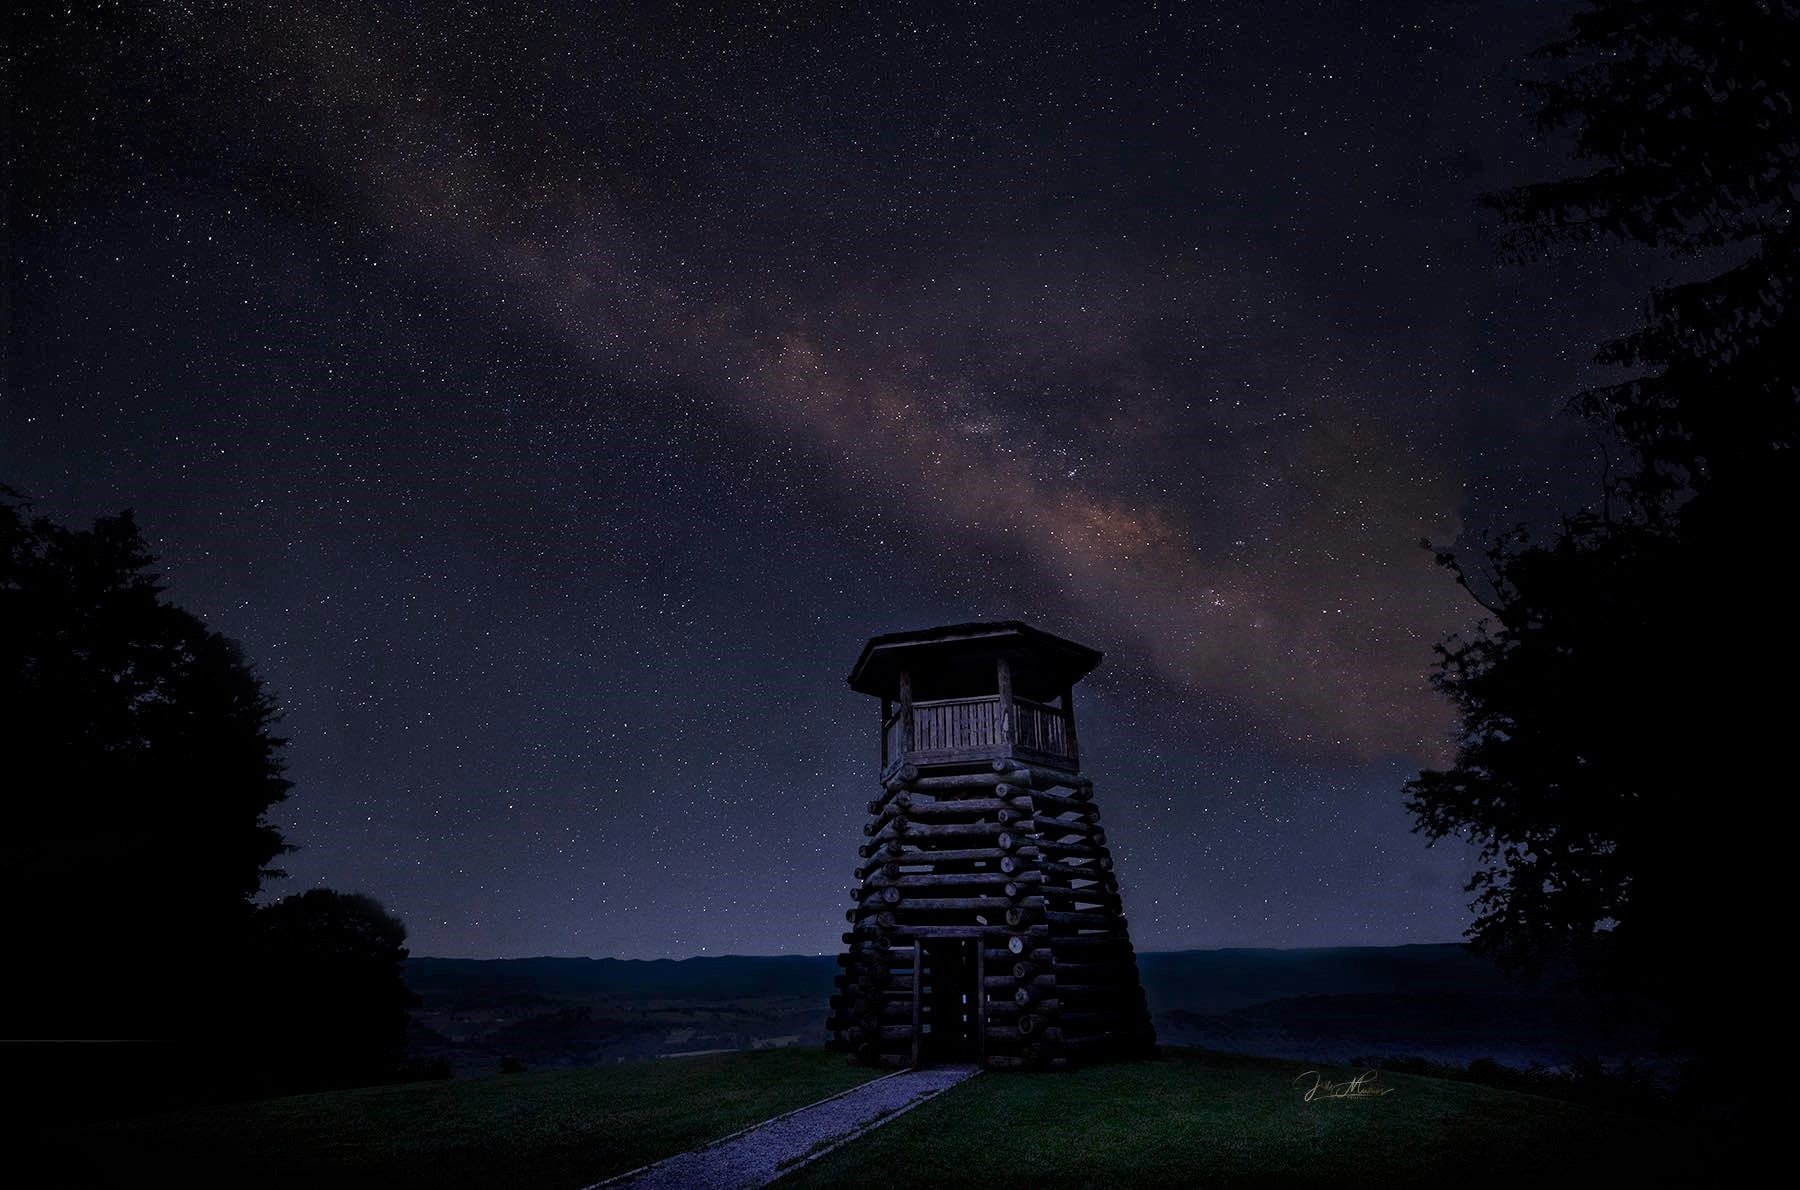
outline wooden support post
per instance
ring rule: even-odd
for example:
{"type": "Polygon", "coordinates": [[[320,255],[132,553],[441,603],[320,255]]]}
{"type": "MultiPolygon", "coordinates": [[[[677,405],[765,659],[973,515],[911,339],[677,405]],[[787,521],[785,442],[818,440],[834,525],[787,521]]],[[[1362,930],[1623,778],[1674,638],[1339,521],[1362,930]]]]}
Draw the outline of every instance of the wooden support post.
{"type": "Polygon", "coordinates": [[[1010,746],[1017,742],[1017,732],[1011,669],[1006,656],[1000,656],[996,663],[996,671],[1002,744],[1010,746]]]}
{"type": "Polygon", "coordinates": [[[914,977],[912,983],[912,1035],[911,1066],[917,1068],[921,1062],[922,1012],[923,962],[922,941],[915,940],[913,946],[914,977]]]}
{"type": "Polygon", "coordinates": [[[1079,769],[1079,753],[1076,730],[1072,687],[1065,687],[1061,697],[1064,721],[1065,741],[1071,768],[1079,769]]]}
{"type": "Polygon", "coordinates": [[[880,738],[881,760],[880,773],[885,775],[890,758],[888,737],[889,725],[892,715],[892,703],[891,699],[884,697],[881,704],[880,738]]]}
{"type": "Polygon", "coordinates": [[[901,734],[900,743],[902,758],[915,751],[915,727],[911,676],[909,671],[902,670],[899,674],[898,685],[901,719],[901,734]]]}

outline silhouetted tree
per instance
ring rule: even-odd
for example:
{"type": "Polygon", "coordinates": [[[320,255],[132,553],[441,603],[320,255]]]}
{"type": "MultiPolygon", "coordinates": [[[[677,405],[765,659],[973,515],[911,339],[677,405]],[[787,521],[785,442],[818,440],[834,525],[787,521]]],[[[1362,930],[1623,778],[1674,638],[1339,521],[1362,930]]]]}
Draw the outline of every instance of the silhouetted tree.
{"type": "Polygon", "coordinates": [[[5,983],[7,1030],[14,1036],[180,1036],[206,1029],[217,1010],[221,974],[248,929],[253,899],[286,844],[264,814],[286,796],[274,705],[235,644],[162,598],[150,555],[130,513],[98,519],[90,530],[71,530],[34,515],[16,493],[0,487],[0,771],[9,821],[0,841],[0,882],[10,973],[5,983]]]}
{"type": "Polygon", "coordinates": [[[1799,655],[1787,625],[1791,600],[1774,563],[1785,553],[1797,507],[1796,232],[1792,205],[1800,195],[1800,127],[1795,108],[1800,12],[1786,3],[1665,4],[1641,0],[1594,0],[1543,55],[1567,68],[1539,89],[1543,127],[1569,130],[1594,172],[1493,195],[1513,250],[1589,248],[1623,240],[1693,258],[1697,279],[1653,292],[1647,325],[1605,347],[1601,358],[1638,369],[1635,378],[1580,394],[1575,406],[1623,446],[1628,470],[1597,502],[1539,542],[1519,532],[1489,546],[1480,571],[1437,555],[1491,613],[1474,633],[1443,644],[1435,683],[1458,704],[1463,727],[1454,764],[1408,783],[1408,805],[1427,838],[1467,837],[1481,846],[1473,943],[1523,968],[1572,957],[1594,988],[1655,1016],[1694,1058],[1691,1086],[1700,1094],[1727,1094],[1740,1063],[1754,1062],[1765,931],[1774,911],[1771,842],[1760,823],[1761,800],[1794,784],[1786,749],[1799,655]]]}
{"type": "Polygon", "coordinates": [[[1790,479],[1800,413],[1795,400],[1794,344],[1800,333],[1800,231],[1792,211],[1800,195],[1800,8],[1785,0],[1730,0],[1701,6],[1656,0],[1594,0],[1573,19],[1567,35],[1539,51],[1539,57],[1568,67],[1554,79],[1535,84],[1542,131],[1572,133],[1576,152],[1599,166],[1590,173],[1509,190],[1486,200],[1507,221],[1507,247],[1515,253],[1631,242],[1693,260],[1696,278],[1652,292],[1647,325],[1607,345],[1602,360],[1644,370],[1632,379],[1582,393],[1578,407],[1617,433],[1634,453],[1640,469],[1627,480],[1627,491],[1646,507],[1714,494],[1759,501],[1772,490],[1771,477],[1790,479]]]}
{"type": "Polygon", "coordinates": [[[254,970],[257,980],[254,1001],[262,1027],[261,1058],[271,1084],[285,1088],[357,1085],[393,1077],[402,1064],[410,1006],[417,1000],[404,981],[406,929],[401,921],[368,896],[316,889],[284,899],[258,911],[254,970]]]}

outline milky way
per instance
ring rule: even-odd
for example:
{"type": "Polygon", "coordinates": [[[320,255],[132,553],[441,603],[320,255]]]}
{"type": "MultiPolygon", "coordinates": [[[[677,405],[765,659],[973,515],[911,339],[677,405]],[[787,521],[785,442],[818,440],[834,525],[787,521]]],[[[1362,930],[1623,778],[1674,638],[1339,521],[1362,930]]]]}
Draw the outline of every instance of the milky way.
{"type": "Polygon", "coordinates": [[[1461,930],[1467,855],[1423,848],[1399,811],[1399,781],[1443,754],[1451,717],[1427,686],[1432,644],[1475,614],[1421,548],[1585,497],[1589,455],[1553,409],[1588,372],[1587,345],[1626,318],[1618,279],[1499,268],[1473,196],[1559,160],[1528,140],[1511,57],[1553,25],[1555,11],[1227,6],[1201,18],[1132,11],[1032,24],[1004,17],[472,14],[307,4],[252,19],[177,6],[76,39],[49,28],[46,56],[112,124],[51,147],[15,220],[14,318],[0,475],[67,519],[132,504],[162,552],[172,594],[245,642],[289,712],[294,880],[368,889],[406,917],[420,953],[670,954],[828,949],[870,779],[874,715],[841,682],[864,635],[935,622],[1018,616],[1107,650],[1082,723],[1145,947],[1441,940],[1461,930]]]}

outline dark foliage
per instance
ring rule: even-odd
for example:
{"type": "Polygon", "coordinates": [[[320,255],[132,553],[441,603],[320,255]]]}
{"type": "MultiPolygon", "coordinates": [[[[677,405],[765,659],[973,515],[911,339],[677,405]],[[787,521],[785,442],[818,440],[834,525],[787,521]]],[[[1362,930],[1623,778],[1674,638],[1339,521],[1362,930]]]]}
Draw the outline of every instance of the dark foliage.
{"type": "Polygon", "coordinates": [[[215,1015],[227,958],[249,923],[252,899],[286,844],[264,815],[286,796],[274,705],[236,645],[162,598],[149,553],[129,513],[97,520],[90,531],[69,530],[37,516],[9,489],[0,490],[0,743],[9,823],[0,846],[0,896],[14,977],[6,982],[8,1030],[15,1036],[168,1037],[203,1031],[215,1015]],[[112,976],[120,970],[159,974],[121,987],[112,976]]]}
{"type": "Polygon", "coordinates": [[[1555,79],[1535,84],[1542,130],[1571,132],[1577,152],[1598,165],[1594,172],[1499,193],[1488,200],[1508,223],[1508,247],[1516,253],[1625,241],[1695,259],[1696,279],[1654,291],[1646,325],[1606,346],[1601,359],[1641,369],[1640,376],[1581,394],[1579,408],[1614,429],[1635,453],[1642,469],[1628,481],[1641,500],[1687,499],[1721,483],[1731,490],[1794,449],[1800,413],[1794,398],[1794,344],[1800,337],[1800,232],[1792,213],[1800,190],[1800,9],[1785,0],[1734,0],[1698,6],[1655,0],[1594,0],[1539,57],[1566,67],[1555,79]]]}
{"type": "Polygon", "coordinates": [[[406,927],[371,897],[317,888],[282,900],[257,912],[254,955],[256,1023],[251,1031],[263,1035],[255,1054],[263,1082],[272,1088],[293,1089],[358,1085],[395,1079],[402,1071],[409,1010],[416,1000],[404,981],[406,927]]]}
{"type": "Polygon", "coordinates": [[[370,898],[317,889],[259,909],[252,903],[286,845],[265,814],[286,797],[274,703],[235,644],[163,599],[146,545],[129,513],[99,519],[89,531],[70,530],[37,516],[10,489],[0,488],[0,743],[10,824],[0,854],[11,968],[3,1011],[12,1038],[176,1040],[178,1047],[106,1047],[105,1055],[157,1054],[163,1091],[199,1097],[389,1080],[399,1075],[411,996],[404,983],[405,929],[370,898]]]}
{"type": "Polygon", "coordinates": [[[394,1081],[402,1083],[450,1080],[454,1073],[449,1061],[438,1056],[437,1058],[410,1058],[402,1062],[395,1075],[394,1081]]]}
{"type": "Polygon", "coordinates": [[[1629,1063],[1609,1065],[1591,1057],[1573,1061],[1561,1069],[1539,1066],[1517,1069],[1486,1058],[1475,1059],[1463,1066],[1450,1065],[1415,1056],[1354,1058],[1352,1066],[1475,1083],[1609,1109],[1651,1115],[1665,1114],[1670,1106],[1648,1071],[1629,1063]]]}
{"type": "Polygon", "coordinates": [[[1491,614],[1473,634],[1443,644],[1435,683],[1457,703],[1463,725],[1454,764],[1408,783],[1408,805],[1427,837],[1465,836],[1481,847],[1471,939],[1480,950],[1527,969],[1567,956],[1615,1005],[1645,1011],[1693,1058],[1687,1090],[1709,1099],[1729,1099],[1755,1054],[1760,974],[1749,967],[1773,910],[1774,877],[1759,832],[1761,799],[1791,783],[1783,762],[1797,652],[1787,625],[1790,599],[1778,572],[1797,510],[1796,233],[1791,208],[1800,194],[1800,125],[1794,106],[1800,11],[1783,2],[1671,5],[1643,0],[1594,0],[1544,55],[1564,71],[1538,88],[1544,127],[1569,130],[1594,172],[1494,195],[1515,250],[1592,247],[1623,241],[1692,258],[1694,279],[1653,293],[1647,325],[1604,348],[1601,358],[1637,369],[1635,378],[1581,394],[1576,407],[1624,448],[1625,475],[1543,541],[1519,532],[1490,546],[1478,570],[1443,552],[1438,558],[1491,614]]]}
{"type": "Polygon", "coordinates": [[[1724,696],[1706,677],[1709,643],[1702,625],[1682,627],[1684,592],[1668,584],[1679,569],[1679,543],[1662,533],[1585,514],[1570,518],[1551,541],[1534,545],[1520,532],[1489,547],[1486,581],[1477,584],[1448,554],[1439,557],[1467,587],[1480,587],[1493,615],[1472,638],[1441,645],[1437,685],[1457,702],[1463,732],[1454,766],[1423,773],[1408,785],[1409,807],[1429,838],[1461,834],[1479,842],[1482,865],[1472,882],[1478,913],[1472,936],[1479,949],[1511,965],[1535,967],[1551,956],[1570,955],[1593,963],[1636,930],[1650,928],[1654,946],[1672,942],[1676,917],[1688,918],[1680,933],[1703,934],[1712,910],[1705,890],[1681,888],[1724,840],[1708,840],[1699,795],[1717,758],[1703,736],[1708,701],[1724,696]]]}

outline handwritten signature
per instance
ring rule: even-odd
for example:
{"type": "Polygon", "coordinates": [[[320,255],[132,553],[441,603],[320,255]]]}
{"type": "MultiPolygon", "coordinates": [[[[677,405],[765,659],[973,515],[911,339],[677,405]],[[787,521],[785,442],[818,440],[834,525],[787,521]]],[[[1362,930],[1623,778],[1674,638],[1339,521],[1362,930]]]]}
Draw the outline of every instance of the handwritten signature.
{"type": "Polygon", "coordinates": [[[1349,1099],[1378,1097],[1391,1093],[1396,1087],[1376,1085],[1377,1071],[1369,1070],[1350,1079],[1339,1081],[1329,1081],[1318,1071],[1314,1070],[1301,1073],[1294,1080],[1294,1085],[1298,1086],[1306,1079],[1312,1080],[1303,1095],[1303,1102],[1312,1102],[1325,1099],[1349,1099]]]}

